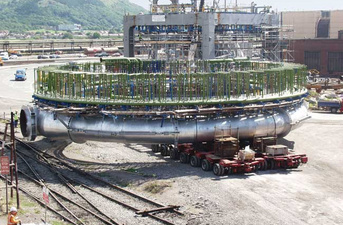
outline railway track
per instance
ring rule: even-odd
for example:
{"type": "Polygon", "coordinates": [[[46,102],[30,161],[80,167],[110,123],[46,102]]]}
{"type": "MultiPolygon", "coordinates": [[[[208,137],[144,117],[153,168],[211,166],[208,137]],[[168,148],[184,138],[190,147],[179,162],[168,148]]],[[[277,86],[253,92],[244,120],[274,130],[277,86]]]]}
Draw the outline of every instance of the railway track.
{"type": "Polygon", "coordinates": [[[19,189],[44,206],[44,204],[40,199],[43,186],[47,187],[51,194],[51,201],[48,208],[63,220],[67,221],[71,224],[154,224],[181,224],[185,223],[182,213],[177,211],[178,206],[166,206],[129,191],[111,183],[102,178],[82,170],[59,158],[44,152],[23,141],[16,139],[17,143],[19,182],[25,184],[25,189],[21,188],[19,189]]]}

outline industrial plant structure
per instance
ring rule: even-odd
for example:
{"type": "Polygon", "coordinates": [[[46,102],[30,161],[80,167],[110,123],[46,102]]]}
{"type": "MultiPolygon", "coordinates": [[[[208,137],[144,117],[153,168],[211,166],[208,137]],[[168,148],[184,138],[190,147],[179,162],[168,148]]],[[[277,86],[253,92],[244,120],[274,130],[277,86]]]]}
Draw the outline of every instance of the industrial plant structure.
{"type": "Polygon", "coordinates": [[[280,45],[280,38],[279,37],[281,29],[278,15],[271,11],[271,6],[265,6],[259,7],[253,3],[248,7],[240,7],[236,6],[230,8],[225,5],[221,8],[215,0],[212,7],[204,7],[204,0],[197,4],[198,1],[192,1],[194,4],[179,4],[177,0],[173,1],[171,5],[159,5],[157,0],[152,3],[150,14],[143,15],[129,15],[124,17],[124,55],[127,57],[133,57],[136,55],[147,55],[149,59],[178,59],[191,60],[195,58],[207,60],[219,57],[260,57],[270,60],[278,60],[282,57],[281,50],[286,48],[280,45]]]}
{"type": "Polygon", "coordinates": [[[38,68],[35,74],[35,107],[23,107],[21,114],[21,127],[23,135],[33,140],[39,134],[55,139],[70,139],[76,142],[84,142],[88,140],[111,141],[143,143],[165,143],[169,144],[191,142],[213,141],[215,129],[226,127],[232,131],[232,135],[246,139],[263,136],[285,136],[296,124],[307,116],[307,111],[301,99],[306,95],[305,85],[307,72],[304,66],[293,64],[238,60],[201,60],[192,62],[186,61],[144,61],[126,58],[104,60],[100,63],[73,64],[38,68]]]}

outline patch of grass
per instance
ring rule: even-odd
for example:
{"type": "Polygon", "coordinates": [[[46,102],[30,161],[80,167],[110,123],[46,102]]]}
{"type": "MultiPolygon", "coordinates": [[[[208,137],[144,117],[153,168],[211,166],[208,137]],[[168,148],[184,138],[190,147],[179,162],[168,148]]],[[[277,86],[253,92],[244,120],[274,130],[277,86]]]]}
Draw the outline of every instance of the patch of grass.
{"type": "Polygon", "coordinates": [[[54,225],[64,225],[66,224],[61,221],[51,221],[51,224],[54,225]]]}
{"type": "MultiPolygon", "coordinates": [[[[22,215],[30,215],[34,212],[33,211],[37,214],[40,213],[39,207],[41,206],[36,202],[24,195],[20,195],[20,208],[18,211],[19,217],[22,215]]],[[[9,208],[13,206],[17,206],[16,194],[15,193],[13,198],[10,198],[9,196],[9,202],[8,204],[9,208]]],[[[4,197],[1,203],[4,210],[6,206],[6,200],[4,197]]]]}
{"type": "Polygon", "coordinates": [[[309,103],[309,107],[310,109],[314,109],[317,108],[317,104],[313,103],[309,103]]]}
{"type": "Polygon", "coordinates": [[[101,172],[103,173],[99,173],[99,176],[103,178],[108,177],[110,177],[110,175],[105,172],[101,172]]]}
{"type": "Polygon", "coordinates": [[[148,184],[144,187],[144,191],[155,194],[163,192],[165,188],[171,187],[171,184],[170,183],[160,182],[159,182],[156,181],[152,182],[148,184]]]}
{"type": "Polygon", "coordinates": [[[36,203],[24,200],[25,201],[21,201],[21,203],[20,203],[22,207],[33,207],[38,206],[36,203]]]}
{"type": "Polygon", "coordinates": [[[317,91],[310,90],[309,93],[310,98],[311,97],[315,97],[315,98],[319,96],[319,93],[315,92],[317,91]]]}
{"type": "Polygon", "coordinates": [[[138,169],[134,168],[127,168],[129,169],[125,169],[124,171],[134,173],[138,173],[138,169]]]}
{"type": "Polygon", "coordinates": [[[144,174],[143,177],[156,177],[158,175],[154,174],[144,174]]]}
{"type": "Polygon", "coordinates": [[[118,182],[117,185],[123,187],[128,187],[132,186],[132,184],[128,182],[118,182]]]}
{"type": "Polygon", "coordinates": [[[122,170],[126,172],[132,173],[143,176],[144,177],[156,177],[156,174],[146,174],[141,172],[140,173],[138,169],[134,168],[129,168],[122,170]]]}
{"type": "Polygon", "coordinates": [[[34,211],[36,214],[40,214],[42,212],[37,208],[35,208],[34,211]]]}

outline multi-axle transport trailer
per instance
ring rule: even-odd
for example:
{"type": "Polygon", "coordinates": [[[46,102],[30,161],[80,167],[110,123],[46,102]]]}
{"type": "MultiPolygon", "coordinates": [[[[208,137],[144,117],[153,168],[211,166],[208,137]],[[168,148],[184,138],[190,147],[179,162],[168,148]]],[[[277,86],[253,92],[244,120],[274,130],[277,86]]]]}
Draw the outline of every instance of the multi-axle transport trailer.
{"type": "Polygon", "coordinates": [[[306,154],[294,154],[290,153],[288,147],[283,145],[277,145],[275,137],[258,138],[254,140],[253,150],[248,147],[243,150],[240,150],[240,144],[238,139],[233,137],[216,138],[214,143],[193,144],[191,143],[179,144],[176,148],[172,145],[151,145],[154,152],[160,152],[164,156],[170,155],[170,158],[177,160],[179,159],[181,163],[190,163],[191,166],[196,167],[200,167],[205,171],[210,171],[212,170],[215,175],[220,176],[225,174],[240,173],[246,173],[255,172],[259,170],[287,169],[298,168],[300,164],[305,164],[308,160],[306,154]]]}

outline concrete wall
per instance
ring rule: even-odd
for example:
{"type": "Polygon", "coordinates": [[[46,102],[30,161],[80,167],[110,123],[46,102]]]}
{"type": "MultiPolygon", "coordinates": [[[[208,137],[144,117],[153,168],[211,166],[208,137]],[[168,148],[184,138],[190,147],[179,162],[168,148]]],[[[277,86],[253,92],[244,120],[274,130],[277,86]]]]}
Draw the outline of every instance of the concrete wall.
{"type": "Polygon", "coordinates": [[[291,35],[290,33],[289,36],[293,39],[311,39],[316,38],[316,29],[318,21],[319,20],[321,16],[321,12],[319,11],[301,11],[299,12],[283,12],[281,13],[281,17],[282,25],[291,26],[292,26],[294,31],[291,35]]]}
{"type": "MultiPolygon", "coordinates": [[[[312,39],[316,38],[318,20],[321,18],[321,11],[301,11],[299,12],[282,12],[281,17],[282,25],[293,26],[294,32],[286,35],[292,39],[312,39]]],[[[330,11],[330,16],[329,39],[338,39],[338,30],[343,30],[343,10],[336,10],[334,11],[330,11]]]]}
{"type": "Polygon", "coordinates": [[[330,38],[338,39],[338,32],[339,30],[343,30],[343,10],[337,10],[335,11],[331,11],[330,28],[330,38]]]}

